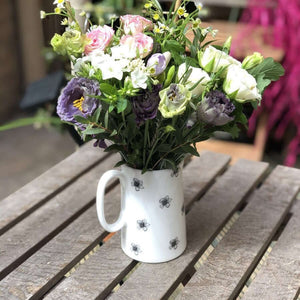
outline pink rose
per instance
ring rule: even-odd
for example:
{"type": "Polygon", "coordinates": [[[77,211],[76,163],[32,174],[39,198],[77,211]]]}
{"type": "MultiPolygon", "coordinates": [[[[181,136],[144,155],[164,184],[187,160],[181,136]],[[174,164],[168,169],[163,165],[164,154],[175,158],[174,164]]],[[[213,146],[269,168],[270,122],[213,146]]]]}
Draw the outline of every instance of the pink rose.
{"type": "Polygon", "coordinates": [[[139,33],[133,36],[129,35],[127,35],[123,36],[120,41],[120,44],[128,46],[130,50],[130,53],[132,50],[135,54],[138,50],[140,58],[145,58],[146,56],[150,54],[153,48],[153,39],[150,37],[142,33],[139,33]]]}
{"type": "Polygon", "coordinates": [[[130,34],[135,35],[139,33],[142,33],[147,29],[151,30],[153,27],[153,23],[149,20],[145,18],[138,15],[125,15],[120,17],[124,30],[125,34],[130,34]]]}
{"type": "Polygon", "coordinates": [[[104,51],[111,41],[113,37],[114,33],[114,30],[110,27],[106,25],[102,26],[99,26],[93,29],[86,34],[87,39],[91,41],[85,46],[85,51],[84,51],[86,55],[97,49],[104,51]]]}

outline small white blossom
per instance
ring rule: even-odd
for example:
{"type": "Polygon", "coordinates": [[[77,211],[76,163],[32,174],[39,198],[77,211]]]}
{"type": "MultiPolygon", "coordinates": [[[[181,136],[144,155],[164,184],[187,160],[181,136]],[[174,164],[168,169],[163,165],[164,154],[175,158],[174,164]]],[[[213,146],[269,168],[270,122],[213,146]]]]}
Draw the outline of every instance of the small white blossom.
{"type": "Polygon", "coordinates": [[[147,81],[148,77],[147,72],[146,74],[143,70],[136,68],[132,73],[131,71],[131,76],[132,84],[134,88],[139,88],[146,89],[147,87],[147,81]]]}
{"type": "Polygon", "coordinates": [[[203,9],[203,5],[202,2],[201,2],[198,0],[193,0],[193,1],[195,5],[198,10],[202,10],[203,9]]]}
{"type": "Polygon", "coordinates": [[[55,5],[57,5],[57,8],[63,9],[65,6],[65,0],[56,0],[52,3],[55,5]]]}
{"type": "Polygon", "coordinates": [[[125,58],[126,59],[132,59],[136,57],[136,51],[134,47],[130,47],[130,45],[126,45],[128,44],[124,45],[121,45],[115,46],[111,48],[112,56],[113,57],[116,59],[121,59],[125,58]]]}
{"type": "Polygon", "coordinates": [[[115,78],[122,81],[123,75],[122,67],[119,62],[110,57],[109,59],[105,59],[102,63],[98,65],[102,73],[102,79],[105,80],[113,78],[115,78]]]}
{"type": "Polygon", "coordinates": [[[40,17],[41,19],[45,19],[46,17],[46,12],[42,10],[40,12],[40,17]]]}

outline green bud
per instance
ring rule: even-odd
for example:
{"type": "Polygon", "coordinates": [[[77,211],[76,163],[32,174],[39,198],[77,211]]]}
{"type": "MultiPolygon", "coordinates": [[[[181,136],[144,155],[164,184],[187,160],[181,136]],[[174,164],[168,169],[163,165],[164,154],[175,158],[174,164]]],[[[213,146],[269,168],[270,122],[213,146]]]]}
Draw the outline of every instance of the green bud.
{"type": "Polygon", "coordinates": [[[248,56],[243,60],[242,64],[242,68],[248,70],[246,69],[250,69],[260,64],[264,59],[264,58],[260,53],[256,52],[255,51],[252,55],[248,56]]]}
{"type": "Polygon", "coordinates": [[[168,87],[171,83],[174,77],[175,73],[175,66],[173,66],[175,65],[171,66],[167,74],[166,81],[165,79],[164,87],[168,87]]]}
{"type": "Polygon", "coordinates": [[[227,53],[228,54],[230,52],[232,40],[232,36],[229,36],[225,42],[223,46],[223,51],[227,53]]]}
{"type": "Polygon", "coordinates": [[[50,43],[52,46],[54,51],[58,54],[62,55],[66,55],[67,53],[65,45],[64,38],[60,35],[56,33],[51,40],[50,43]]]}

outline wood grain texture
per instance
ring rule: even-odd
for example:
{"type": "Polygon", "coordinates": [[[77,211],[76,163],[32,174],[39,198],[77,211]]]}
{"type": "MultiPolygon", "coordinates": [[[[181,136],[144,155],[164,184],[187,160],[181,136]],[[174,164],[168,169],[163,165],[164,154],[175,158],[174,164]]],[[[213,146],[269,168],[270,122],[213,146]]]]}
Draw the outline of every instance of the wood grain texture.
{"type": "Polygon", "coordinates": [[[249,300],[263,299],[282,300],[294,299],[300,286],[300,205],[299,199],[292,210],[293,215],[272,250],[265,263],[244,295],[242,299],[249,300]]]}
{"type": "MultiPolygon", "coordinates": [[[[24,262],[0,282],[0,299],[20,299],[25,300],[31,297],[38,299],[50,289],[54,285],[77,263],[98,244],[102,238],[105,231],[100,225],[97,217],[95,204],[85,212],[43,247],[24,262]]],[[[107,201],[106,205],[107,213],[106,215],[108,219],[114,218],[119,214],[118,206],[116,202],[120,202],[119,193],[119,188],[117,187],[106,195],[107,201]]]]}
{"type": "Polygon", "coordinates": [[[216,153],[207,151],[202,151],[199,158],[194,157],[191,162],[183,171],[184,190],[185,204],[187,210],[189,209],[195,199],[199,199],[208,189],[214,182],[216,177],[223,172],[228,165],[230,161],[230,155],[220,154],[222,155],[216,153]]]}
{"type": "MultiPolygon", "coordinates": [[[[185,276],[190,266],[193,266],[198,258],[205,250],[232,214],[246,197],[246,196],[261,179],[268,166],[266,163],[252,162],[245,160],[240,160],[218,179],[216,183],[212,186],[199,202],[195,203],[191,210],[187,215],[188,246],[183,255],[176,259],[165,264],[142,264],[121,287],[117,292],[111,295],[110,299],[142,299],[146,300],[151,299],[166,299],[172,292],[185,276]]],[[[194,172],[192,176],[196,177],[200,175],[201,169],[197,172],[194,172]]],[[[194,299],[204,299],[200,297],[194,299]]]]}
{"type": "MultiPolygon", "coordinates": [[[[103,246],[88,260],[76,270],[73,274],[58,285],[45,299],[57,299],[63,295],[68,299],[85,299],[83,298],[93,299],[99,296],[99,299],[103,299],[126,274],[134,265],[133,261],[124,254],[121,249],[119,236],[118,234],[110,239],[107,244],[103,246]],[[68,291],[67,295],[63,292],[66,290],[68,291]]],[[[193,159],[184,170],[185,183],[184,190],[185,199],[186,203],[191,203],[193,200],[198,198],[199,192],[204,191],[229,162],[229,156],[225,155],[217,155],[206,151],[200,158],[193,159]]]]}
{"type": "Polygon", "coordinates": [[[119,232],[114,236],[95,253],[69,277],[62,281],[55,289],[45,296],[45,300],[69,299],[71,300],[96,299],[101,292],[99,299],[104,299],[110,292],[125,276],[134,266],[137,263],[124,254],[120,246],[120,232],[119,232]]]}
{"type": "Polygon", "coordinates": [[[89,143],[80,148],[80,149],[70,156],[22,188],[1,201],[0,202],[0,235],[47,201],[72,182],[98,163],[107,157],[107,154],[97,148],[95,148],[89,143]]]}
{"type": "Polygon", "coordinates": [[[1,236],[0,237],[0,280],[31,255],[39,248],[48,241],[72,221],[80,214],[91,205],[95,197],[97,184],[100,177],[104,172],[112,168],[119,158],[115,156],[111,156],[98,166],[94,168],[89,172],[78,179],[70,186],[69,186],[44,205],[35,211],[1,236]]]}
{"type": "Polygon", "coordinates": [[[266,249],[273,236],[288,212],[294,198],[299,190],[300,184],[300,170],[279,166],[272,173],[262,187],[253,194],[250,202],[243,211],[237,221],[212,253],[187,284],[178,298],[179,299],[235,299],[250,274],[266,249]]]}

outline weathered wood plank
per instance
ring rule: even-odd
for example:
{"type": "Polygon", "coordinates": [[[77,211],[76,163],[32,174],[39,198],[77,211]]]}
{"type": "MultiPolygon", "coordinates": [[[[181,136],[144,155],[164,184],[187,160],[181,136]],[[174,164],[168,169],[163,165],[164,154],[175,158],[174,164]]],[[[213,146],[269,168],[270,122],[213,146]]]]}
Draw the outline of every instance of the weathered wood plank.
{"type": "MultiPolygon", "coordinates": [[[[82,299],[86,298],[91,299],[95,298],[100,294],[101,299],[111,292],[112,288],[118,283],[133,266],[133,261],[124,254],[120,248],[119,233],[111,238],[108,243],[103,246],[88,260],[76,270],[73,274],[58,285],[51,293],[47,295],[45,299],[57,299],[63,295],[68,299],[82,299]],[[67,296],[63,291],[68,290],[67,296]]],[[[193,199],[197,199],[199,192],[203,191],[213,182],[215,177],[220,173],[229,162],[229,157],[225,155],[221,155],[208,152],[203,154],[200,158],[193,159],[184,170],[184,175],[186,182],[184,189],[185,199],[186,203],[191,203],[193,199]],[[191,186],[192,181],[196,184],[191,186]]]]}
{"type": "MultiPolygon", "coordinates": [[[[121,287],[117,292],[113,294],[109,299],[156,299],[167,298],[186,275],[189,268],[194,265],[198,258],[210,244],[232,214],[240,205],[251,190],[259,183],[266,171],[268,166],[266,163],[252,162],[245,160],[240,160],[218,179],[216,183],[211,188],[202,198],[199,202],[195,203],[191,210],[187,215],[188,247],[182,256],[166,264],[157,265],[153,264],[142,264],[121,287]]],[[[197,178],[197,172],[193,175],[197,178]]],[[[205,299],[200,297],[194,299],[205,299]]]]}
{"type": "MultiPolygon", "coordinates": [[[[20,299],[24,300],[33,297],[38,300],[41,297],[54,285],[77,263],[97,245],[106,234],[104,230],[100,225],[97,217],[95,204],[86,211],[38,251],[34,254],[7,276],[0,282],[0,299],[20,299]]],[[[106,195],[108,201],[106,201],[107,219],[112,219],[118,215],[119,211],[118,203],[116,201],[120,202],[119,195],[119,188],[116,187],[106,195]]]]}
{"type": "Polygon", "coordinates": [[[293,215],[273,248],[266,261],[250,286],[243,296],[243,300],[256,299],[264,299],[281,300],[294,299],[297,292],[300,286],[300,205],[300,201],[298,200],[292,210],[293,215]]]}
{"type": "Polygon", "coordinates": [[[72,221],[80,214],[91,205],[95,196],[97,183],[102,173],[113,167],[118,160],[118,156],[110,156],[99,165],[78,179],[70,186],[69,186],[44,205],[35,211],[25,219],[20,222],[1,236],[0,237],[0,280],[4,277],[18,265],[30,256],[39,248],[48,241],[72,221]]]}
{"type": "Polygon", "coordinates": [[[68,185],[88,171],[107,157],[107,154],[97,148],[95,148],[89,143],[88,143],[64,160],[37,178],[6,198],[0,201],[0,235],[6,231],[29,214],[54,196],[68,185]]]}
{"type": "Polygon", "coordinates": [[[187,284],[178,299],[235,299],[250,274],[266,249],[273,236],[288,212],[293,201],[300,187],[300,170],[279,166],[272,173],[263,186],[252,195],[251,200],[229,232],[222,240],[216,248],[187,284]]]}

